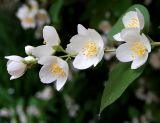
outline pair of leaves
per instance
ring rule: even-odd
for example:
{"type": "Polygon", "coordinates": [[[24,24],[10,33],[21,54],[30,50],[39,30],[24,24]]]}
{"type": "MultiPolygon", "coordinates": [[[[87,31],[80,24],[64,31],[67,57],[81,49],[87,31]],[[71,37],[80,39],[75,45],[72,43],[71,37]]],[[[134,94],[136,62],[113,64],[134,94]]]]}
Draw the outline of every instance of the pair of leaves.
{"type": "MultiPolygon", "coordinates": [[[[140,67],[139,69],[133,70],[132,71],[130,63],[119,63],[110,74],[109,77],[109,79],[103,93],[102,100],[101,99],[100,113],[102,112],[104,108],[111,104],[120,97],[127,87],[136,79],[142,74],[145,66],[140,67]]],[[[140,5],[134,5],[128,9],[127,12],[130,11],[134,11],[136,7],[137,8],[141,11],[144,16],[145,24],[144,31],[148,32],[150,19],[148,11],[144,6],[140,5]]],[[[113,27],[109,33],[108,35],[110,40],[113,40],[113,35],[114,35],[119,32],[124,28],[122,21],[122,17],[124,16],[121,16],[119,20],[117,22],[113,27]]]]}

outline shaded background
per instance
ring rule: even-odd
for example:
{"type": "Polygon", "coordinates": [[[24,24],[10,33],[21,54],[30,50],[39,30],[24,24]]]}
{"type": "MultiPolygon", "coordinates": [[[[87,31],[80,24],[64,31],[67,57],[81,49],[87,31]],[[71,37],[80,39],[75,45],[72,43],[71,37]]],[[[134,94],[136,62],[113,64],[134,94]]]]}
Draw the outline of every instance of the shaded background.
{"type": "MultiPolygon", "coordinates": [[[[99,114],[99,110],[102,93],[107,80],[109,72],[117,61],[114,57],[109,60],[102,60],[96,68],[92,68],[82,71],[78,71],[72,68],[71,70],[69,79],[63,89],[59,93],[55,89],[54,84],[46,85],[40,82],[38,75],[40,67],[38,65],[31,69],[22,77],[16,80],[9,81],[10,76],[6,70],[6,61],[3,56],[12,55],[16,55],[25,56],[24,48],[27,44],[35,46],[42,44],[43,40],[35,38],[35,29],[31,29],[25,30],[21,27],[20,22],[15,15],[19,7],[27,1],[23,0],[0,0],[0,76],[0,123],[76,123],[153,123],[160,123],[160,67],[160,63],[159,59],[160,55],[160,51],[156,48],[153,52],[152,58],[146,68],[143,75],[132,84],[118,100],[103,111],[101,115],[99,114]]],[[[86,27],[95,28],[102,34],[104,33],[99,29],[99,25],[103,20],[108,21],[111,25],[115,23],[120,16],[131,6],[138,3],[142,4],[148,8],[151,18],[150,33],[149,35],[156,41],[160,41],[160,28],[159,30],[160,22],[160,18],[159,14],[160,10],[160,0],[52,0],[38,0],[40,6],[48,11],[51,19],[51,23],[58,31],[63,47],[65,48],[71,37],[77,33],[77,24],[80,23],[86,27]]]]}

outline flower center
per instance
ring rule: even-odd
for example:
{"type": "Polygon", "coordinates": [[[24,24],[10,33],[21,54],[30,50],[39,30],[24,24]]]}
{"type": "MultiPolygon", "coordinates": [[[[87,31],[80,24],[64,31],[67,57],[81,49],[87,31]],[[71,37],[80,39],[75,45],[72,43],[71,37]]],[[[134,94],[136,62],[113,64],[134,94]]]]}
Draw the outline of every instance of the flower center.
{"type": "Polygon", "coordinates": [[[23,20],[23,21],[27,23],[33,23],[34,21],[32,17],[28,17],[23,20]]]}
{"type": "Polygon", "coordinates": [[[146,49],[143,43],[142,43],[138,41],[132,44],[134,45],[131,47],[131,49],[136,55],[141,57],[145,54],[146,50],[146,49]]]}
{"type": "Polygon", "coordinates": [[[82,50],[83,54],[84,55],[88,57],[95,56],[96,55],[98,50],[95,42],[91,41],[87,42],[84,46],[82,50]]]}
{"type": "Polygon", "coordinates": [[[65,74],[62,68],[57,64],[52,64],[50,69],[48,70],[54,74],[52,75],[59,75],[64,76],[65,74]]]}
{"type": "Polygon", "coordinates": [[[132,17],[127,27],[130,28],[135,28],[139,26],[139,21],[137,17],[132,17]]]}

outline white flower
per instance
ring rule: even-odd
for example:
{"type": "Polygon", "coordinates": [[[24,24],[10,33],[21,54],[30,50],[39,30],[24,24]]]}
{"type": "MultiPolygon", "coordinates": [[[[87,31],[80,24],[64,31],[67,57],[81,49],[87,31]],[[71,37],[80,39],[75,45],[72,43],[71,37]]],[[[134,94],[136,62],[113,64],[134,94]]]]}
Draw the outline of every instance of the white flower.
{"type": "Polygon", "coordinates": [[[39,74],[41,82],[46,83],[53,83],[51,82],[56,81],[56,89],[59,90],[62,88],[67,80],[68,75],[69,71],[69,68],[67,62],[63,60],[62,59],[55,56],[49,56],[45,57],[41,57],[38,62],[39,64],[43,65],[43,66],[40,71],[39,74]]]}
{"type": "Polygon", "coordinates": [[[26,46],[25,47],[25,53],[28,55],[32,55],[32,52],[35,47],[28,45],[26,46]]]}
{"type": "Polygon", "coordinates": [[[11,113],[9,109],[5,108],[1,108],[0,111],[0,116],[3,117],[7,117],[11,116],[11,113]]]}
{"type": "Polygon", "coordinates": [[[148,57],[148,53],[151,52],[151,47],[150,43],[148,39],[143,33],[140,36],[139,30],[135,28],[127,28],[129,29],[124,29],[120,34],[121,38],[127,43],[122,44],[117,48],[116,53],[116,57],[117,57],[119,61],[124,62],[126,62],[133,61],[131,67],[131,69],[136,69],[142,65],[146,62],[148,57]]]}
{"type": "Polygon", "coordinates": [[[27,123],[27,116],[25,112],[24,113],[24,108],[22,104],[18,104],[16,107],[16,112],[18,116],[20,122],[23,123],[27,123]]]}
{"type": "Polygon", "coordinates": [[[80,108],[81,107],[77,104],[75,102],[69,95],[65,95],[64,98],[66,105],[66,107],[68,110],[70,117],[75,117],[76,116],[78,111],[80,108]]]}
{"type": "Polygon", "coordinates": [[[29,0],[28,2],[28,6],[26,5],[22,5],[24,6],[20,7],[16,15],[20,20],[21,22],[22,27],[25,29],[31,28],[35,28],[36,26],[41,27],[45,24],[49,24],[50,23],[50,19],[48,14],[46,10],[42,9],[39,9],[39,5],[38,5],[37,1],[33,0],[29,0]]]}
{"type": "Polygon", "coordinates": [[[43,100],[47,100],[46,101],[51,99],[53,97],[54,93],[51,86],[47,86],[41,91],[36,93],[36,97],[43,100]]]}
{"type": "Polygon", "coordinates": [[[29,0],[28,2],[30,9],[32,12],[33,13],[37,14],[36,13],[38,12],[39,6],[37,1],[35,0],[29,0]]]}
{"type": "Polygon", "coordinates": [[[57,32],[54,27],[50,26],[45,26],[43,30],[43,36],[45,45],[41,45],[37,47],[36,46],[32,52],[32,56],[33,55],[38,58],[45,56],[49,56],[53,54],[55,51],[53,48],[54,46],[58,46],[60,44],[60,40],[58,35],[57,32]]]}
{"type": "Polygon", "coordinates": [[[7,56],[4,58],[8,59],[7,66],[7,70],[8,72],[11,76],[10,80],[15,79],[20,77],[25,73],[27,66],[27,65],[23,63],[24,58],[23,58],[19,56],[13,56],[15,55],[11,56],[7,56]]]}
{"type": "Polygon", "coordinates": [[[36,17],[36,19],[38,27],[40,27],[44,25],[45,24],[49,24],[50,23],[50,19],[48,14],[46,10],[42,9],[41,9],[37,12],[36,17]]]}
{"type": "MultiPolygon", "coordinates": [[[[126,28],[138,28],[139,30],[139,31],[143,29],[144,27],[144,17],[142,13],[141,13],[139,9],[136,8],[136,11],[130,11],[125,14],[122,19],[122,21],[125,29],[126,28]]],[[[117,33],[117,34],[113,36],[115,40],[119,41],[123,41],[123,39],[121,39],[120,34],[121,33],[117,33]]]]}
{"type": "Polygon", "coordinates": [[[136,11],[130,11],[125,14],[122,19],[123,23],[125,28],[136,28],[143,29],[144,27],[144,17],[142,13],[141,13],[139,9],[136,8],[136,11]]]}
{"type": "Polygon", "coordinates": [[[25,29],[31,28],[35,28],[36,24],[35,19],[35,14],[36,14],[34,9],[34,11],[30,10],[30,8],[28,6],[24,5],[21,7],[20,7],[16,15],[20,20],[21,22],[22,27],[25,29]]]}
{"type": "Polygon", "coordinates": [[[74,55],[76,54],[76,56],[73,62],[73,66],[78,69],[85,69],[91,67],[93,65],[95,66],[101,61],[104,54],[104,43],[102,37],[93,29],[87,29],[82,26],[83,25],[78,24],[78,34],[72,37],[70,41],[70,44],[68,44],[66,50],[69,54],[74,55]]]}
{"type": "Polygon", "coordinates": [[[26,111],[29,116],[39,116],[40,114],[39,108],[35,105],[31,105],[27,106],[27,107],[26,111]]]}

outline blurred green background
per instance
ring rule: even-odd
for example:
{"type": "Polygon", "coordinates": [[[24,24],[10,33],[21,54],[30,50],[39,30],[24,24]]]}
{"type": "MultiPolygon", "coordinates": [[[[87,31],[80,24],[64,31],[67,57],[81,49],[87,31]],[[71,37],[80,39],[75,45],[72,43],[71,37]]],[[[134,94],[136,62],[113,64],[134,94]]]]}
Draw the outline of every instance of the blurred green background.
{"type": "MultiPolygon", "coordinates": [[[[71,67],[69,79],[63,89],[59,93],[55,89],[54,84],[47,85],[40,82],[38,75],[40,67],[38,65],[28,70],[24,76],[16,80],[9,81],[10,76],[7,72],[6,67],[6,61],[3,56],[12,55],[19,55],[25,57],[24,46],[29,45],[37,46],[43,43],[43,39],[39,38],[40,39],[35,38],[35,33],[36,29],[30,29],[24,30],[21,26],[19,19],[16,16],[16,12],[21,5],[27,3],[27,0],[0,0],[0,76],[0,123],[117,123],[160,123],[160,63],[159,59],[160,55],[160,51],[156,48],[151,55],[152,60],[150,60],[142,76],[133,83],[118,100],[103,111],[101,115],[99,114],[99,110],[102,93],[107,80],[109,71],[112,69],[117,61],[114,57],[109,60],[102,60],[97,67],[81,71],[77,71],[71,67]]],[[[51,23],[57,30],[61,39],[62,45],[65,48],[71,37],[77,33],[77,24],[83,24],[84,26],[96,29],[103,35],[104,32],[98,27],[102,21],[106,21],[113,25],[117,20],[128,8],[134,4],[141,4],[147,7],[151,17],[150,33],[148,35],[156,41],[160,41],[160,28],[159,30],[160,22],[160,18],[159,14],[160,10],[160,0],[37,0],[41,8],[46,9],[49,14],[51,19],[51,23]]]]}

